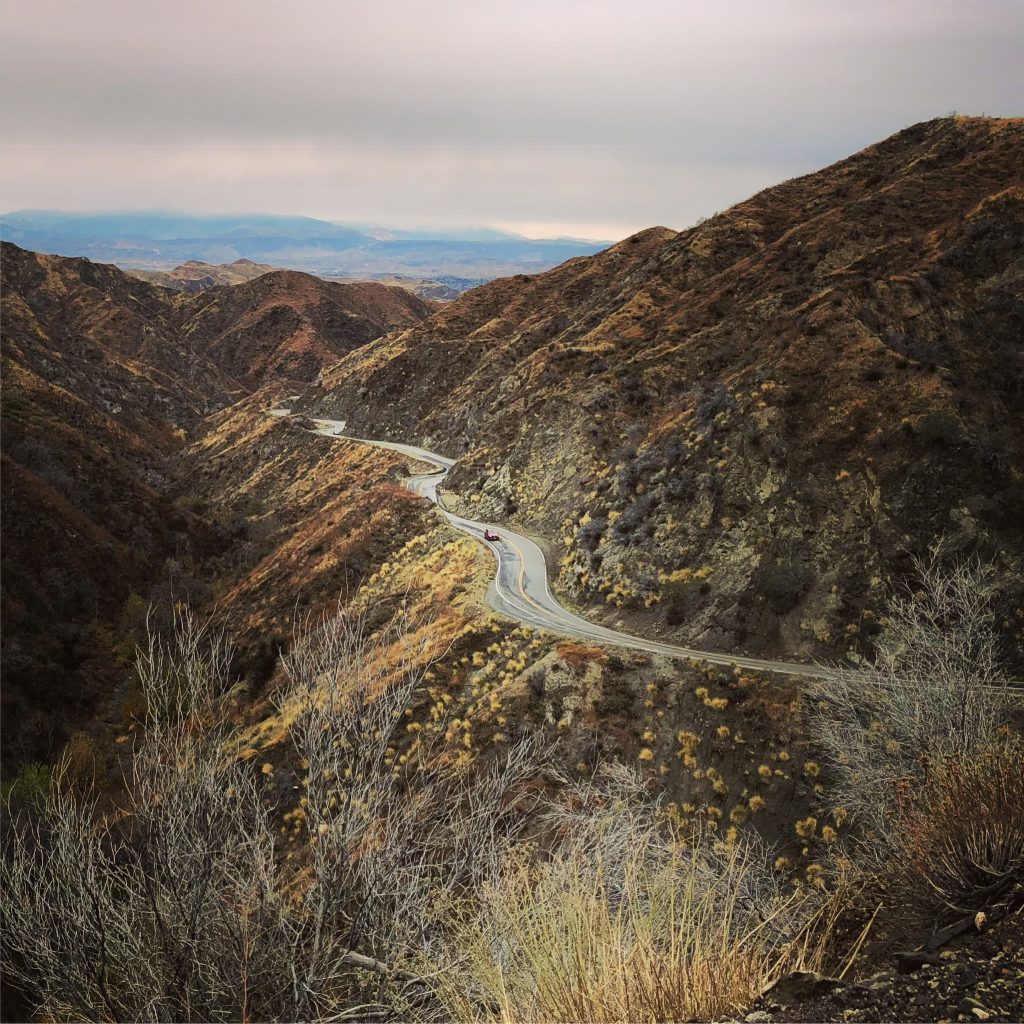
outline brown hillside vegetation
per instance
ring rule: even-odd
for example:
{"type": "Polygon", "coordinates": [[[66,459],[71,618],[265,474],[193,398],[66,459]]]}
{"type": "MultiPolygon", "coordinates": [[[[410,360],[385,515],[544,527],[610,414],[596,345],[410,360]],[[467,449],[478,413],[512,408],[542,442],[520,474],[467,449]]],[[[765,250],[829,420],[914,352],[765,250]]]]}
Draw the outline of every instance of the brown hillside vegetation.
{"type": "Polygon", "coordinates": [[[407,328],[423,320],[431,311],[425,302],[404,289],[366,282],[341,283],[329,282],[301,273],[282,269],[237,286],[208,290],[192,299],[180,324],[183,336],[210,354],[211,358],[251,388],[270,381],[311,381],[325,363],[332,362],[391,330],[407,328]]]}
{"type": "Polygon", "coordinates": [[[333,610],[339,599],[349,597],[413,536],[434,524],[425,503],[400,486],[406,463],[396,455],[353,445],[344,446],[312,435],[297,423],[265,415],[277,396],[262,390],[208,420],[199,438],[178,454],[172,465],[180,500],[225,524],[234,542],[204,570],[216,583],[215,603],[218,614],[228,622],[240,648],[287,649],[296,620],[333,610]]]}
{"type": "Polygon", "coordinates": [[[131,593],[143,593],[158,575],[178,577],[194,544],[205,550],[225,540],[169,490],[168,461],[207,415],[240,399],[267,374],[298,382],[312,380],[322,366],[393,326],[406,326],[427,308],[405,291],[380,286],[329,284],[296,273],[272,275],[266,281],[189,296],[153,287],[115,269],[85,260],[38,255],[4,243],[2,251],[3,297],[3,559],[5,754],[15,760],[44,748],[63,731],[42,708],[51,703],[75,719],[110,682],[110,651],[118,610],[131,593]]]}
{"type": "Polygon", "coordinates": [[[196,260],[190,260],[171,270],[165,271],[151,271],[132,269],[125,270],[131,276],[157,286],[190,293],[200,292],[216,286],[240,284],[278,269],[272,265],[257,263],[247,259],[238,259],[229,264],[211,264],[196,260]]]}
{"type": "Polygon", "coordinates": [[[779,184],[687,231],[647,230],[593,257],[575,259],[545,274],[501,280],[471,291],[422,325],[342,360],[309,395],[307,406],[347,420],[355,433],[419,440],[461,458],[450,485],[484,515],[509,517],[561,541],[559,580],[563,592],[607,609],[610,617],[646,615],[650,628],[698,645],[809,656],[856,649],[872,630],[886,582],[907,572],[908,558],[943,537],[948,550],[976,551],[998,564],[1007,621],[1020,605],[1024,362],[1024,121],[955,117],[919,124],[820,172],[779,184]]]}
{"type": "Polygon", "coordinates": [[[95,694],[106,689],[116,673],[109,653],[114,642],[110,629],[117,608],[133,590],[141,590],[163,560],[172,557],[189,530],[189,518],[166,497],[164,462],[206,410],[228,403],[240,388],[203,353],[182,345],[175,328],[175,307],[164,292],[88,260],[41,256],[3,245],[3,297],[3,646],[4,758],[11,761],[40,754],[61,737],[67,724],[90,714],[95,694]]]}

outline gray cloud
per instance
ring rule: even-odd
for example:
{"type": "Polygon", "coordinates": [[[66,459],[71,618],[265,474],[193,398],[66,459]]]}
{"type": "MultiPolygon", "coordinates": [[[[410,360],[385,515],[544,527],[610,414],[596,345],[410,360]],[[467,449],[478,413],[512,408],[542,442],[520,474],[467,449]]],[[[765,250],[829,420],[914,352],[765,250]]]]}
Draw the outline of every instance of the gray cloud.
{"type": "Polygon", "coordinates": [[[353,0],[181,0],[173,5],[124,0],[5,0],[0,57],[0,142],[5,150],[0,199],[6,208],[35,205],[87,208],[145,206],[278,212],[408,222],[616,226],[617,233],[656,222],[679,226],[775,181],[824,164],[912,122],[954,110],[1016,115],[1023,90],[1024,6],[1014,0],[773,0],[735,0],[714,5],[683,0],[559,0],[392,2],[353,0]]]}

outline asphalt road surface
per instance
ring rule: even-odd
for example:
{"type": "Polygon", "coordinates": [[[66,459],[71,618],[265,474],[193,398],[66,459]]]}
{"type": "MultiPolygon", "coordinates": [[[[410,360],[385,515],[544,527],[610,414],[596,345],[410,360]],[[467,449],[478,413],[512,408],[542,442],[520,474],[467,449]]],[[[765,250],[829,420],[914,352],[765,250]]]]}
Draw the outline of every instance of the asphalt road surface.
{"type": "MultiPolygon", "coordinates": [[[[488,604],[495,611],[531,627],[568,637],[674,657],[691,658],[702,662],[794,676],[821,677],[826,671],[822,666],[768,660],[703,650],[651,640],[595,624],[563,608],[550,592],[544,554],[533,541],[500,525],[473,520],[457,515],[446,508],[440,487],[456,460],[411,445],[351,437],[345,433],[345,421],[318,419],[314,420],[320,435],[392,450],[417,462],[436,467],[432,472],[410,476],[405,483],[413,492],[434,502],[452,526],[476,539],[491,550],[497,560],[497,572],[488,592],[488,604]],[[484,536],[485,530],[500,537],[498,541],[487,541],[484,536]]],[[[289,409],[274,409],[270,415],[288,416],[289,409]]]]}
{"type": "MultiPolygon", "coordinates": [[[[595,624],[563,608],[551,594],[543,552],[533,541],[502,526],[468,519],[447,510],[439,488],[456,460],[407,444],[356,438],[345,434],[345,421],[315,419],[315,434],[392,450],[415,461],[436,467],[432,472],[409,476],[406,485],[413,492],[432,501],[453,527],[473,537],[490,549],[497,560],[496,575],[488,590],[488,604],[495,611],[529,626],[563,636],[678,658],[688,658],[707,663],[806,678],[824,678],[829,672],[828,666],[759,659],[741,655],[708,651],[651,640],[595,624]],[[500,537],[495,542],[484,537],[485,530],[500,537]]],[[[1018,701],[1024,698],[1024,684],[1012,680],[1007,687],[996,687],[1002,699],[1018,701]]],[[[291,415],[291,409],[280,408],[268,411],[271,416],[284,417],[291,415]]]]}

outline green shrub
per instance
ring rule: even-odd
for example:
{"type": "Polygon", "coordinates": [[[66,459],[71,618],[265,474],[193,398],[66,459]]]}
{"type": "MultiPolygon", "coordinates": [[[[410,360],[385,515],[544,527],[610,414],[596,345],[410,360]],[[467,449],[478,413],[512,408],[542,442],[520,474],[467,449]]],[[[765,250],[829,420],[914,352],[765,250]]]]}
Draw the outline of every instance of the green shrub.
{"type": "Polygon", "coordinates": [[[104,758],[100,756],[93,738],[86,733],[80,731],[73,734],[66,743],[60,759],[59,773],[62,780],[83,790],[92,789],[104,766],[104,758]]]}
{"type": "Polygon", "coordinates": [[[41,804],[48,798],[53,786],[53,778],[51,770],[48,766],[35,762],[30,762],[21,766],[15,778],[4,784],[2,792],[4,804],[11,807],[20,806],[33,806],[41,804]]]}
{"type": "Polygon", "coordinates": [[[805,567],[795,565],[765,565],[759,571],[755,585],[764,595],[773,611],[779,614],[786,614],[796,605],[806,590],[809,580],[809,574],[805,567]]]}
{"type": "Polygon", "coordinates": [[[962,435],[962,428],[960,422],[954,415],[944,412],[937,412],[926,415],[921,421],[918,428],[918,434],[925,442],[945,445],[952,447],[960,442],[962,435]]]}

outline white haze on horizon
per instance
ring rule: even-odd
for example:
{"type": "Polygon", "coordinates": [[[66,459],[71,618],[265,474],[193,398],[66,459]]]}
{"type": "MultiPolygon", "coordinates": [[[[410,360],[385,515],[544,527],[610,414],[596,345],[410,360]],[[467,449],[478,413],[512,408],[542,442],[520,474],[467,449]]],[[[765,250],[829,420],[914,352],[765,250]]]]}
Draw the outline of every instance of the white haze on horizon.
{"type": "Polygon", "coordinates": [[[788,0],[729,0],[714,6],[685,0],[525,0],[502,2],[365,0],[210,0],[161,5],[124,0],[4,0],[0,11],[0,208],[168,209],[224,213],[255,211],[401,226],[491,225],[533,236],[617,238],[657,223],[678,229],[781,180],[819,168],[913,122],[949,112],[1018,115],[1024,91],[1024,5],[1014,0],[788,0]]]}

